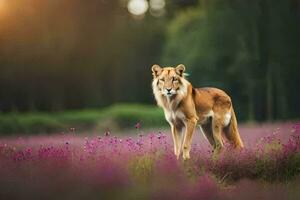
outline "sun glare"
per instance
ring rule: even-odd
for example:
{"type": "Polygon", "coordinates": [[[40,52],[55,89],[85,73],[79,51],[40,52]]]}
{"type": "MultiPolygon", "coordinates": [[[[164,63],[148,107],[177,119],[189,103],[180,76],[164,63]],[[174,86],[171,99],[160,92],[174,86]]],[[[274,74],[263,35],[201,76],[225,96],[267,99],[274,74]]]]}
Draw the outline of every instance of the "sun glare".
{"type": "Polygon", "coordinates": [[[165,7],[166,3],[165,0],[150,0],[149,5],[150,3],[150,14],[155,17],[160,17],[164,15],[165,13],[165,7]]]}
{"type": "Polygon", "coordinates": [[[7,13],[7,2],[6,1],[8,0],[0,0],[0,19],[1,21],[4,20],[4,17],[7,13]]]}
{"type": "Polygon", "coordinates": [[[150,7],[155,10],[159,10],[164,9],[165,5],[165,0],[150,0],[150,7]]]}
{"type": "Polygon", "coordinates": [[[149,7],[148,1],[144,0],[130,0],[128,3],[127,7],[129,12],[132,14],[137,16],[144,15],[147,11],[149,7]]]}
{"type": "Polygon", "coordinates": [[[0,0],[0,10],[2,8],[4,3],[5,3],[5,0],[0,0]]]}

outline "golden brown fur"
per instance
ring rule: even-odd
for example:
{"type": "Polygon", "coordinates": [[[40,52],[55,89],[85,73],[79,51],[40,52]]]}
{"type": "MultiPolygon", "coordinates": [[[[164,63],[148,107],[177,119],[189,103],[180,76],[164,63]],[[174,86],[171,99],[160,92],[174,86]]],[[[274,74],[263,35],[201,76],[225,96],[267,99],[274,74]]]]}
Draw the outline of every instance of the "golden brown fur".
{"type": "Polygon", "coordinates": [[[203,133],[213,147],[215,153],[219,153],[223,146],[222,132],[230,142],[237,148],[242,148],[243,144],[238,131],[236,118],[230,97],[222,90],[215,88],[193,88],[191,83],[186,80],[184,76],[185,66],[180,64],[176,67],[165,67],[163,68],[158,65],[152,65],[153,79],[152,85],[153,89],[153,92],[158,105],[163,108],[166,120],[168,121],[171,127],[174,145],[174,152],[178,159],[182,151],[183,153],[183,159],[189,159],[190,157],[191,141],[196,125],[199,124],[203,133]]]}

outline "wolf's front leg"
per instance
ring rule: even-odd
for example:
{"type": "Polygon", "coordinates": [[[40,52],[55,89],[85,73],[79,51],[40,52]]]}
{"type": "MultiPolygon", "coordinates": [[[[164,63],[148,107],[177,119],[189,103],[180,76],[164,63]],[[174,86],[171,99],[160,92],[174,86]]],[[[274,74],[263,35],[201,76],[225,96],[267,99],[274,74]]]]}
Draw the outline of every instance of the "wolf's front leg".
{"type": "Polygon", "coordinates": [[[195,118],[191,118],[193,119],[188,119],[185,124],[186,124],[186,129],[184,137],[183,146],[183,159],[186,160],[190,158],[190,154],[192,138],[197,122],[197,119],[195,118]]]}
{"type": "Polygon", "coordinates": [[[181,143],[182,143],[181,141],[180,130],[178,130],[174,124],[170,124],[172,133],[174,148],[174,153],[178,160],[179,158],[179,157],[181,153],[181,143]]]}

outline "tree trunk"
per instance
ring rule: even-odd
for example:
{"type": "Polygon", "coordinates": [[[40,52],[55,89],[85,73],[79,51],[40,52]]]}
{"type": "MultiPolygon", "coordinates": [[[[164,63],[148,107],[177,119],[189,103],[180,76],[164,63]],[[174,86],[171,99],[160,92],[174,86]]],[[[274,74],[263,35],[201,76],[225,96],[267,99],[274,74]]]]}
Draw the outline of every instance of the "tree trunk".
{"type": "Polygon", "coordinates": [[[273,85],[272,68],[269,63],[267,67],[266,82],[266,92],[267,114],[267,119],[268,121],[272,121],[273,119],[273,85]]]}
{"type": "Polygon", "coordinates": [[[277,103],[276,109],[278,113],[278,118],[281,118],[286,119],[287,115],[287,103],[286,90],[284,82],[284,80],[282,77],[281,71],[280,69],[281,65],[280,65],[276,66],[275,76],[276,78],[276,87],[277,103]]]}
{"type": "Polygon", "coordinates": [[[252,82],[250,82],[252,81],[248,82],[249,91],[248,96],[248,120],[251,122],[255,121],[254,103],[254,86],[252,82]]]}

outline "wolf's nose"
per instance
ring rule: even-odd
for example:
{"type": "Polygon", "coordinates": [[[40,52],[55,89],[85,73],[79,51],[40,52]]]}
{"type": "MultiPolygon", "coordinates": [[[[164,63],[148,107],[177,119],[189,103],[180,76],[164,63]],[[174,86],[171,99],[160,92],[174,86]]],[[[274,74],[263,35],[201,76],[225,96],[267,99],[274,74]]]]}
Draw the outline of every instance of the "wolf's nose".
{"type": "Polygon", "coordinates": [[[171,89],[167,89],[166,88],[167,92],[169,92],[173,89],[169,88],[171,89]]]}

